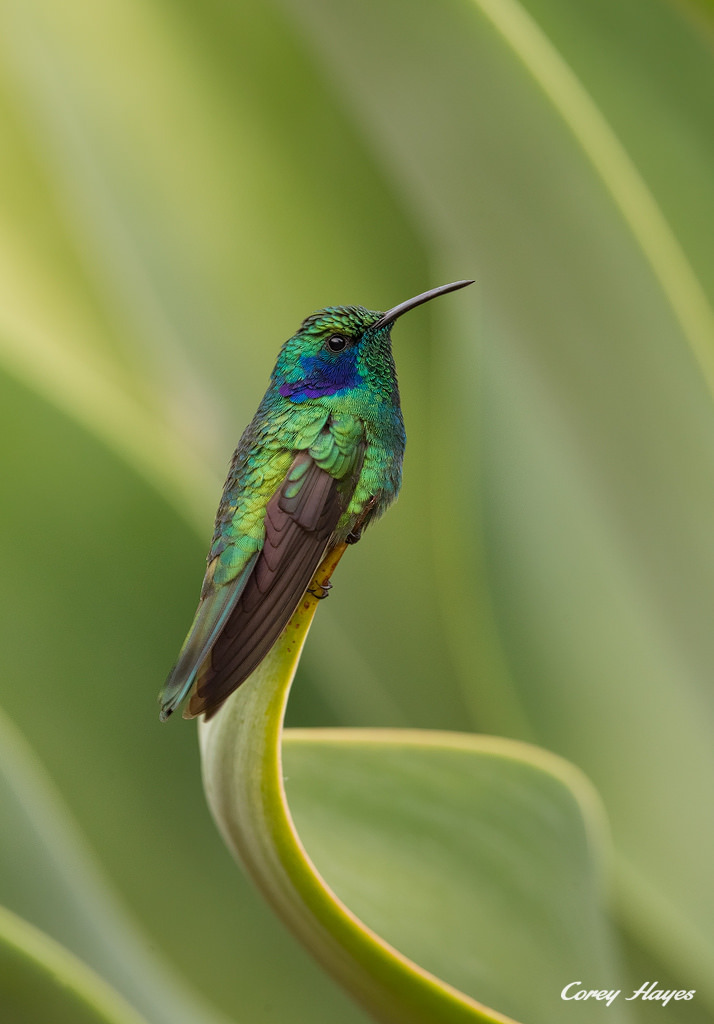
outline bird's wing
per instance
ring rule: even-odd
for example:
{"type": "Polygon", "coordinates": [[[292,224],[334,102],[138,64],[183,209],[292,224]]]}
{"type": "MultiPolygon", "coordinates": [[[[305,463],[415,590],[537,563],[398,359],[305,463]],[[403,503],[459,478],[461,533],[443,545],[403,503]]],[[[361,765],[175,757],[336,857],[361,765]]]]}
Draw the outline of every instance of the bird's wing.
{"type": "Polygon", "coordinates": [[[233,690],[243,682],[264,658],[290,619],[328,548],[332,536],[350,500],[363,456],[363,444],[350,445],[350,457],[339,461],[339,480],[334,474],[334,456],[330,462],[324,457],[337,446],[333,435],[332,442],[322,440],[319,445],[297,455],[284,479],[267,504],[265,520],[265,541],[236,600],[202,665],[184,717],[194,717],[204,712],[209,718],[233,690]],[[318,463],[329,464],[330,472],[318,463]]]}

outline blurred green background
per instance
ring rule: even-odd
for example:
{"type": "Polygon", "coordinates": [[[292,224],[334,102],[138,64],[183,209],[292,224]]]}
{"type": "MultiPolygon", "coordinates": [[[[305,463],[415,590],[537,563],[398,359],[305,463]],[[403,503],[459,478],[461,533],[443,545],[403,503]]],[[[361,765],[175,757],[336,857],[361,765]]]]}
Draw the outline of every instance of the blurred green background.
{"type": "Polygon", "coordinates": [[[205,810],[193,726],[158,724],[156,695],[193,615],[222,480],[233,447],[262,394],[278,348],[314,307],[357,302],[379,310],[444,281],[475,276],[477,286],[411,314],[393,332],[409,441],[400,503],[341,564],[332,598],[320,610],[291,697],[288,724],[410,726],[480,731],[530,740],[570,759],[589,775],[605,802],[613,837],[613,913],[634,984],[657,977],[668,987],[697,989],[697,1003],[669,1005],[667,1019],[705,1020],[714,1005],[712,600],[714,592],[714,343],[712,332],[714,177],[714,20],[710,5],[689,0],[432,0],[278,0],[264,4],[154,0],[5,0],[0,11],[0,430],[3,452],[1,604],[4,812],[15,824],[0,853],[0,901],[78,952],[102,955],[102,921],[113,936],[106,973],[157,993],[157,1021],[260,1021],[365,1020],[283,930],[233,864],[205,810]]]}

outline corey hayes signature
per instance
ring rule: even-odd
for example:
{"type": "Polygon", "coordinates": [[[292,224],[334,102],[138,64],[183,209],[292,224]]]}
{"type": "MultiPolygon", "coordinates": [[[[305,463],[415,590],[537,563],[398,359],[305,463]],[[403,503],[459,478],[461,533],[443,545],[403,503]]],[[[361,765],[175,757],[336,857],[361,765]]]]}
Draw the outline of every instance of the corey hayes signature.
{"type": "MultiPolygon", "coordinates": [[[[647,981],[630,996],[625,997],[626,1002],[640,998],[644,1001],[660,1001],[664,1007],[671,1000],[691,1000],[695,994],[696,990],[674,990],[658,988],[659,982],[651,982],[647,981]]],[[[620,996],[622,990],[589,989],[582,987],[582,982],[578,980],[567,984],[561,992],[561,1000],[592,1000],[603,1001],[609,1006],[620,996]]]]}

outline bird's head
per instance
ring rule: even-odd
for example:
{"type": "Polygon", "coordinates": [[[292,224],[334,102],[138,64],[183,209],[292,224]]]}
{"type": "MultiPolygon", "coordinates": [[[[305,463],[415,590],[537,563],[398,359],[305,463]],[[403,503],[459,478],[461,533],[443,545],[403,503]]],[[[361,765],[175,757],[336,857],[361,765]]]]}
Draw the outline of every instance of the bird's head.
{"type": "Polygon", "coordinates": [[[398,402],[396,374],[391,349],[391,328],[398,317],[409,310],[442,294],[469,285],[472,281],[458,281],[423,293],[385,312],[369,310],[361,306],[328,307],[317,311],[305,319],[297,333],[285,343],[279,355],[273,375],[273,382],[282,396],[298,403],[317,398],[346,394],[351,391],[365,389],[385,401],[398,402]]]}

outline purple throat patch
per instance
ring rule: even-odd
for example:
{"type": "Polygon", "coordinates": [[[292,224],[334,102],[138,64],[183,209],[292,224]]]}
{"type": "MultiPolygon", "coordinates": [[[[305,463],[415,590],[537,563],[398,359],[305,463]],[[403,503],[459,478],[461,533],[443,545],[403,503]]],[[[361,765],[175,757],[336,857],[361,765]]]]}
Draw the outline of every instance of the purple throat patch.
{"type": "Polygon", "coordinates": [[[363,380],[357,369],[356,361],[357,353],[356,348],[350,348],[343,352],[338,359],[318,356],[301,356],[300,363],[305,375],[301,380],[280,384],[279,393],[295,402],[300,402],[308,399],[335,395],[359,386],[363,380]]]}

